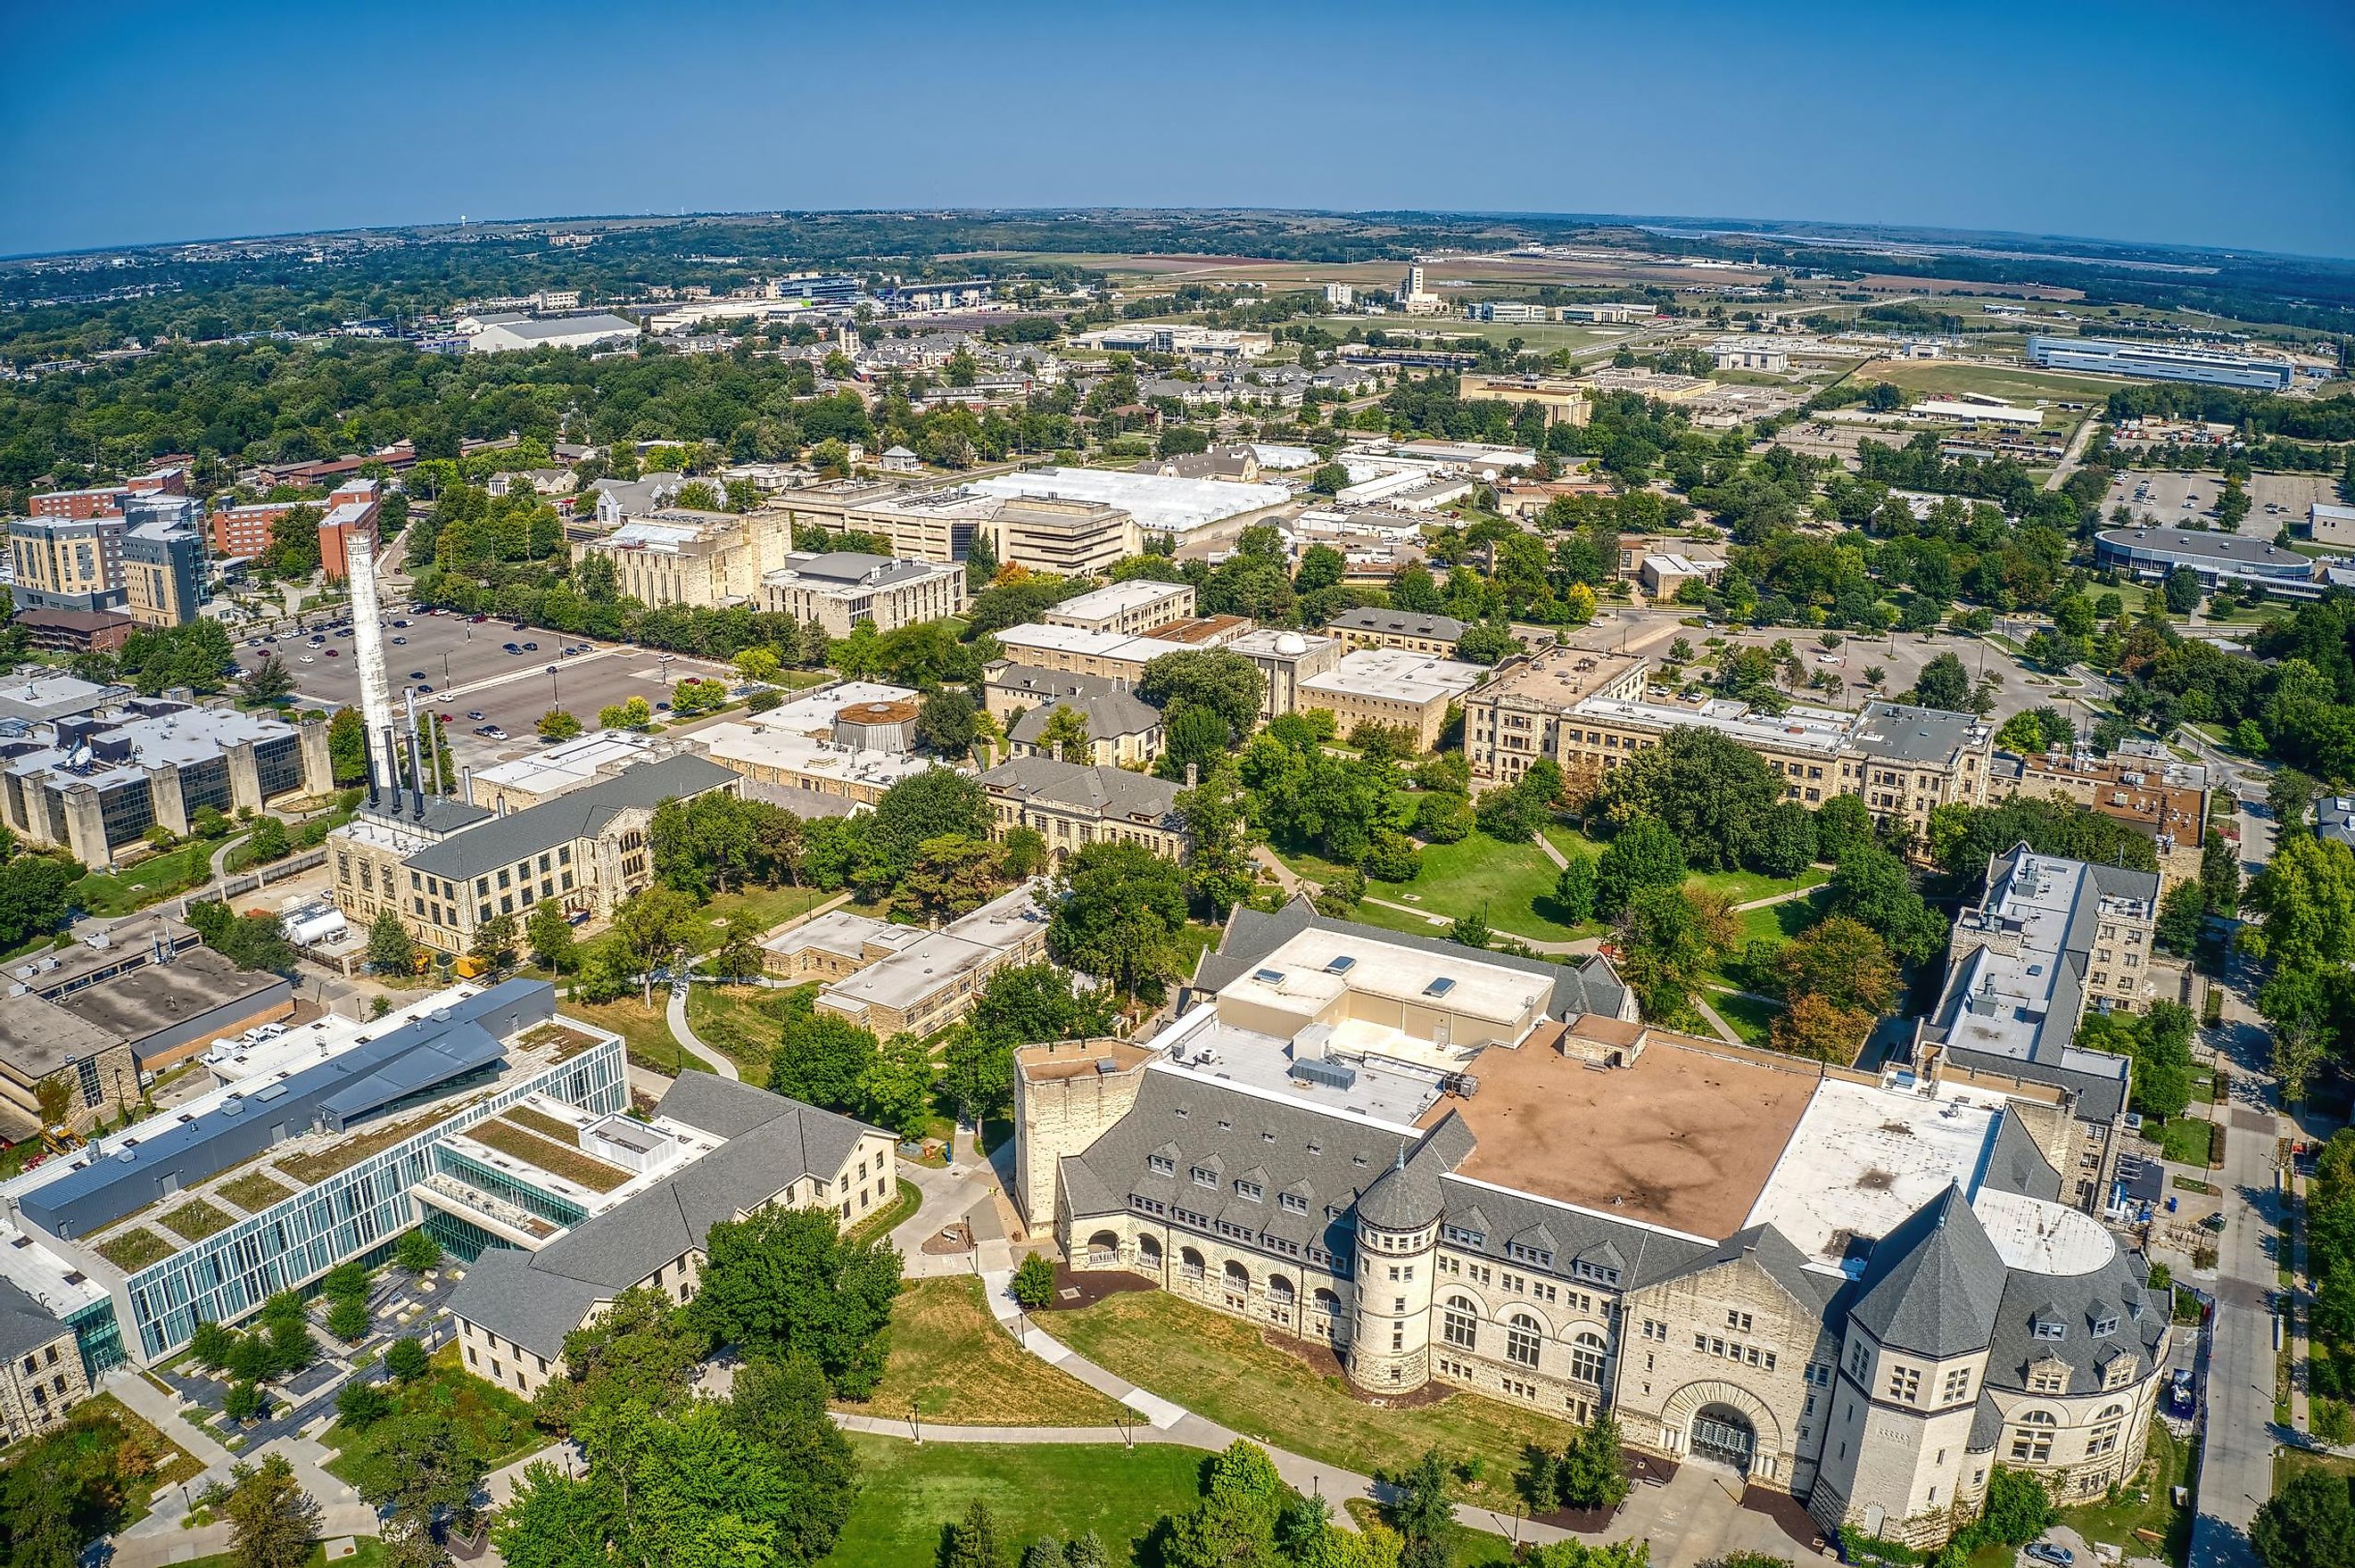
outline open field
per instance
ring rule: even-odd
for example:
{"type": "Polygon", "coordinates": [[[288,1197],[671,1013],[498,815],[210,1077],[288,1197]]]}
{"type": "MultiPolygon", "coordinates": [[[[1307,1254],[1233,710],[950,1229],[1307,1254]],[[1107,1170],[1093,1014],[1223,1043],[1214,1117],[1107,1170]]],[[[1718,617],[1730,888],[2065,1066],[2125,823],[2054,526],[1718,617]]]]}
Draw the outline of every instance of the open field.
{"type": "Polygon", "coordinates": [[[572,999],[559,1000],[559,1011],[624,1038],[631,1061],[660,1072],[709,1070],[693,1056],[685,1055],[670,1034],[663,1008],[667,997],[658,987],[655,1004],[649,1008],[635,995],[603,1004],[590,1004],[572,999]]]}
{"type": "Polygon", "coordinates": [[[1476,1456],[1485,1462],[1489,1488],[1501,1492],[1528,1443],[1561,1447],[1574,1430],[1569,1423],[1461,1392],[1413,1408],[1375,1406],[1351,1396],[1337,1377],[1322,1376],[1300,1357],[1266,1342],[1259,1328],[1155,1291],[1119,1294],[1082,1309],[1048,1314],[1041,1321],[1049,1332],[1118,1374],[1239,1432],[1362,1473],[1406,1467],[1433,1446],[1454,1461],[1476,1456]]]}
{"type": "MultiPolygon", "coordinates": [[[[2018,404],[2074,402],[2096,407],[2105,400],[2110,391],[2136,384],[2121,379],[2042,370],[2024,365],[2014,367],[1942,360],[1881,360],[1868,363],[1856,373],[1861,378],[1888,382],[1919,397],[1947,397],[1968,394],[1997,398],[2018,404]]],[[[2076,424],[2081,413],[2047,407],[2047,430],[2076,424]]]]}
{"type": "Polygon", "coordinates": [[[910,1282],[893,1305],[890,1352],[882,1380],[869,1399],[838,1407],[880,1417],[904,1419],[912,1405],[924,1420],[945,1424],[1084,1426],[1114,1424],[1121,1411],[1107,1396],[1024,1353],[990,1316],[978,1278],[958,1275],[910,1282]]]}
{"type": "Polygon", "coordinates": [[[689,992],[687,1019],[698,1040],[728,1056],[750,1082],[765,1082],[771,1059],[780,1040],[786,998],[794,993],[754,987],[698,986],[689,992]]]}
{"type": "Polygon", "coordinates": [[[1549,940],[1570,940],[1599,931],[1599,925],[1572,926],[1553,916],[1552,892],[1560,871],[1535,844],[1508,845],[1476,831],[1456,844],[1424,847],[1422,875],[1412,883],[1368,882],[1370,894],[1453,917],[1479,913],[1498,932],[1549,940]]]}
{"type": "Polygon", "coordinates": [[[1188,1509],[1199,1494],[1201,1469],[1209,1456],[1191,1448],[1146,1443],[1130,1450],[1115,1445],[916,1444],[904,1440],[855,1433],[849,1438],[859,1463],[859,1494],[833,1553],[825,1561],[843,1568],[932,1568],[939,1560],[943,1529],[977,1500],[988,1503],[1009,1559],[1040,1536],[1072,1537],[1093,1531],[1114,1565],[1141,1563],[1143,1540],[1162,1515],[1188,1509]]]}

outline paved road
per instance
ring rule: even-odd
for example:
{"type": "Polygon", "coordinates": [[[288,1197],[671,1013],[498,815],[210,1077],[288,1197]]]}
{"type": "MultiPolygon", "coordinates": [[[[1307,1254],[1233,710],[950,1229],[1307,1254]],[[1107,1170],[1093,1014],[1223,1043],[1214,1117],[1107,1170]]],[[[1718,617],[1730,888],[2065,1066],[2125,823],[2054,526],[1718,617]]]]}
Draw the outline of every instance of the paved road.
{"type": "Polygon", "coordinates": [[[671,987],[666,1015],[669,1029],[675,1039],[687,1052],[697,1057],[719,1075],[732,1081],[741,1080],[736,1063],[723,1053],[704,1044],[694,1033],[688,1022],[687,1011],[687,987],[682,985],[671,987]]]}
{"type": "Polygon", "coordinates": [[[2232,1062],[2236,1083],[2233,1103],[2217,1109],[2228,1127],[2222,1182],[2225,1227],[2218,1241],[2217,1296],[2204,1391],[2205,1425],[2191,1551],[2191,1568],[2250,1568],[2255,1561],[2245,1532],[2273,1488],[2273,1449],[2282,1435],[2274,1424],[2275,1372],[2274,1318],[2269,1303],[2277,1268],[2268,1245],[2282,1218],[2282,1201],[2275,1191],[2278,1125],[2269,1072],[2269,1038],[2246,998],[2254,976],[2244,962],[2235,961],[2224,995],[2224,1027],[2218,1031],[2220,1055],[2232,1062]]]}

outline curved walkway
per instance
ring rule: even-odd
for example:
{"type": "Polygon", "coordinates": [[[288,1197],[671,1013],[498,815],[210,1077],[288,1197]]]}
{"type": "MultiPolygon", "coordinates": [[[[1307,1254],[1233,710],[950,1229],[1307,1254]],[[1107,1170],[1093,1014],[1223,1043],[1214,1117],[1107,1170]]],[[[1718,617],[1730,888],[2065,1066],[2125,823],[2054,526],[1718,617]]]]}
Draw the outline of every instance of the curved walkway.
{"type": "Polygon", "coordinates": [[[671,990],[666,1014],[668,1028],[674,1038],[687,1053],[695,1056],[717,1074],[732,1081],[741,1081],[741,1074],[735,1063],[722,1053],[704,1044],[694,1033],[688,1022],[687,1009],[687,988],[683,986],[674,986],[671,990]]]}

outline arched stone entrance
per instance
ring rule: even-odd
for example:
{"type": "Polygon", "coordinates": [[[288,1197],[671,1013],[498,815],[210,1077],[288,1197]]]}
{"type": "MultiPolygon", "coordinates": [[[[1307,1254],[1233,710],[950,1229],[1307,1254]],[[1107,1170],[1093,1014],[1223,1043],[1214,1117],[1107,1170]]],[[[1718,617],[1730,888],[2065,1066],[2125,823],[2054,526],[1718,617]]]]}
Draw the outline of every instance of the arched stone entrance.
{"type": "Polygon", "coordinates": [[[1727,1404],[1714,1403],[1703,1405],[1693,1417],[1688,1438],[1688,1451],[1695,1457],[1727,1465],[1747,1477],[1756,1456],[1757,1435],[1747,1415],[1727,1404]]]}

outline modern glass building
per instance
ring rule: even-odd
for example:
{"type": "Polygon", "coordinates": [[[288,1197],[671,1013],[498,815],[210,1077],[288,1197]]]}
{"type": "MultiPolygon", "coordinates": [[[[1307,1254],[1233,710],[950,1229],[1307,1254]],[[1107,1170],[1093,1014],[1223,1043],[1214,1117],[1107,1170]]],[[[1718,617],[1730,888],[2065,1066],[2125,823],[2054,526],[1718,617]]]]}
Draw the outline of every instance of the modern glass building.
{"type": "Polygon", "coordinates": [[[2026,353],[2030,365],[2147,379],[2171,380],[2272,391],[2287,390],[2295,379],[2295,367],[2286,359],[2190,346],[2105,339],[2034,336],[2028,339],[2026,353]]]}

